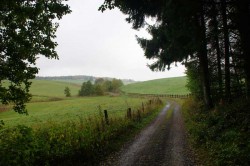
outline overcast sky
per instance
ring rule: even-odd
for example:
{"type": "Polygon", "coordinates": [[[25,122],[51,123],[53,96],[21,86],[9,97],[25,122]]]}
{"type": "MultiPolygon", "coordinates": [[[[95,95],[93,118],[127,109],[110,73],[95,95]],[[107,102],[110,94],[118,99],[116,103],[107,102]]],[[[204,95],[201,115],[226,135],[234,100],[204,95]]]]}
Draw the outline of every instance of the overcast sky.
{"type": "Polygon", "coordinates": [[[153,72],[146,66],[151,62],[144,57],[143,49],[141,49],[136,40],[135,35],[142,37],[151,37],[144,31],[137,31],[132,29],[130,24],[125,21],[126,16],[121,13],[118,9],[102,12],[98,11],[98,7],[102,4],[103,0],[70,0],[69,4],[72,11],[72,13],[65,16],[59,21],[60,27],[58,28],[56,41],[58,42],[57,51],[59,56],[59,60],[54,60],[43,58],[44,57],[39,58],[37,65],[40,68],[38,76],[45,76],[80,75],[89,75],[99,77],[113,77],[123,79],[133,79],[139,81],[170,77],[183,76],[185,68],[182,66],[174,67],[174,64],[170,71],[160,72],[153,72]]]}

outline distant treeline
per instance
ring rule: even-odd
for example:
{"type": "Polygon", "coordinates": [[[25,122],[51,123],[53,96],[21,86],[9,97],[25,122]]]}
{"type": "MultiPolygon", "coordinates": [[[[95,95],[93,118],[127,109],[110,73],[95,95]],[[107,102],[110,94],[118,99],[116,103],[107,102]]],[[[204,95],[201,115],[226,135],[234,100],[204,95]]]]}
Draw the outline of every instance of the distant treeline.
{"type": "Polygon", "coordinates": [[[73,76],[46,76],[44,77],[38,76],[34,79],[43,80],[83,80],[90,81],[94,81],[96,77],[92,76],[80,75],[77,75],[73,76]]]}
{"type": "MultiPolygon", "coordinates": [[[[112,81],[114,78],[106,77],[97,77],[93,76],[81,75],[76,75],[72,76],[38,76],[34,79],[41,80],[80,80],[84,82],[91,81],[93,83],[97,80],[101,78],[101,79],[108,80],[112,81]]],[[[137,82],[131,79],[121,79],[121,81],[125,84],[126,84],[132,83],[137,82]]]]}

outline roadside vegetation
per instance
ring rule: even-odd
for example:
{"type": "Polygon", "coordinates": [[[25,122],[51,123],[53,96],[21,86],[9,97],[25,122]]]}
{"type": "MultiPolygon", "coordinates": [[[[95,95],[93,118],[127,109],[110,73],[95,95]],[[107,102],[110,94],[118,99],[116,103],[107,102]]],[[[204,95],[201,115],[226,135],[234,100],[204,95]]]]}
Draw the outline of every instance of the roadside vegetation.
{"type": "Polygon", "coordinates": [[[233,104],[223,104],[217,105],[214,109],[207,111],[204,106],[200,101],[192,99],[188,99],[183,105],[183,114],[185,119],[186,125],[189,135],[189,139],[191,143],[195,149],[198,156],[201,164],[206,165],[239,165],[246,166],[250,164],[249,157],[250,159],[250,145],[249,136],[250,116],[249,112],[250,108],[250,100],[240,99],[236,100],[233,104]]]}

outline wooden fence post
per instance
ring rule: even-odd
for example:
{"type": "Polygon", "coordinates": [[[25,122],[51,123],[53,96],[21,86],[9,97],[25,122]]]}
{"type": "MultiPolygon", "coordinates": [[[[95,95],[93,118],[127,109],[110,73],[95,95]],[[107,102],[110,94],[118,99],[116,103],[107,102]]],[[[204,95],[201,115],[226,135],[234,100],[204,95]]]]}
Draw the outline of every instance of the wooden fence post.
{"type": "Polygon", "coordinates": [[[142,110],[144,113],[144,103],[142,101],[142,110]]]}
{"type": "Polygon", "coordinates": [[[141,114],[139,108],[137,111],[137,119],[140,123],[141,119],[141,114]]]}
{"type": "Polygon", "coordinates": [[[128,108],[127,113],[127,118],[130,119],[132,118],[131,109],[132,108],[128,108]]]}
{"type": "Polygon", "coordinates": [[[109,125],[108,113],[107,110],[104,110],[104,115],[106,124],[109,125]]]}

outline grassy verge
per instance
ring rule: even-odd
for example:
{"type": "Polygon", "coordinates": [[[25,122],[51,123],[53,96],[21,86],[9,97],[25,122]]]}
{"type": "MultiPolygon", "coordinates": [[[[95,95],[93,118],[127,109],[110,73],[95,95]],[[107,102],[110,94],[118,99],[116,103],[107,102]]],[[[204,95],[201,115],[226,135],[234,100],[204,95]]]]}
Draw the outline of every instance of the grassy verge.
{"type": "Polygon", "coordinates": [[[72,120],[64,121],[64,123],[55,121],[49,121],[43,124],[43,126],[31,127],[23,125],[15,126],[17,127],[6,128],[0,131],[0,165],[73,165],[77,164],[86,165],[96,165],[102,159],[113,151],[118,149],[124,141],[125,141],[151,121],[156,115],[162,104],[159,100],[152,100],[149,102],[145,103],[144,107],[132,111],[131,117],[126,117],[127,114],[120,116],[109,117],[107,122],[102,112],[95,116],[89,116],[89,118],[79,116],[78,120],[72,120]]]}
{"type": "Polygon", "coordinates": [[[214,109],[209,111],[204,111],[202,104],[191,99],[185,102],[183,106],[183,113],[185,120],[186,125],[189,133],[189,139],[195,149],[195,150],[203,165],[250,165],[250,160],[249,162],[250,154],[249,128],[250,124],[249,122],[250,116],[249,112],[250,108],[250,102],[245,100],[238,100],[231,104],[218,106],[214,109]]]}

